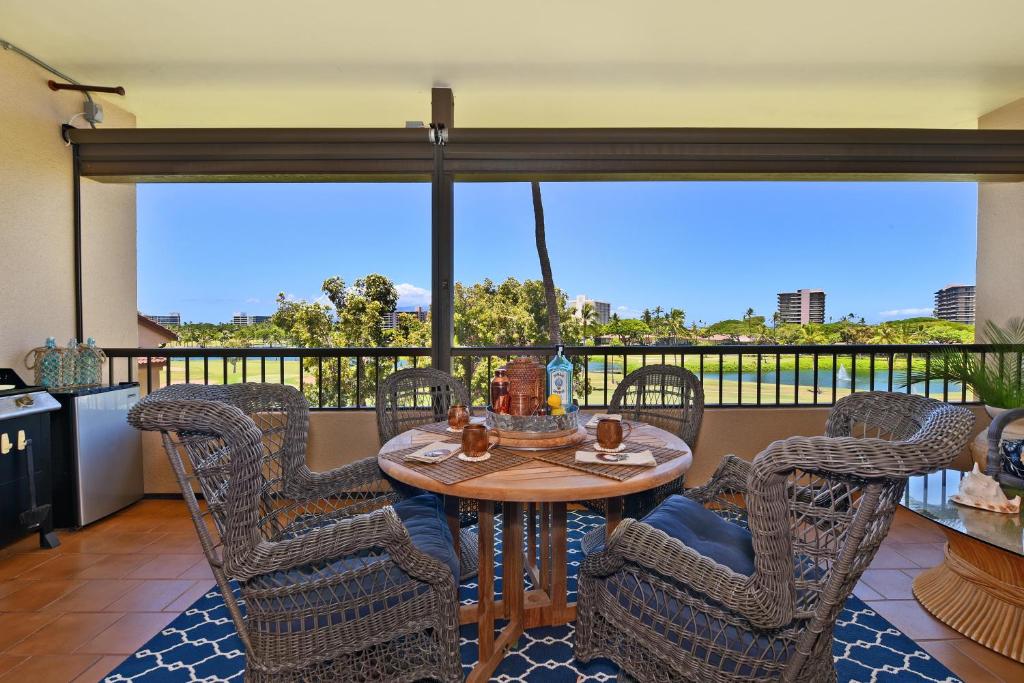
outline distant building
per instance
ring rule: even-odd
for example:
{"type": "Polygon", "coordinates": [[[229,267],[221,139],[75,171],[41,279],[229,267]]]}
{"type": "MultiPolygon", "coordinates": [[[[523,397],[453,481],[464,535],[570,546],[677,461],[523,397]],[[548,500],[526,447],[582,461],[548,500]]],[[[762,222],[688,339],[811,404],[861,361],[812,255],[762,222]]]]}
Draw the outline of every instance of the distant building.
{"type": "Polygon", "coordinates": [[[173,326],[181,326],[181,314],[178,312],[172,312],[165,315],[158,315],[140,314],[164,327],[173,326]]]}
{"type": "Polygon", "coordinates": [[[398,310],[382,314],[382,329],[394,329],[398,324],[399,316],[404,314],[407,315],[413,315],[421,322],[426,321],[429,310],[418,306],[413,309],[398,310]]]}
{"type": "Polygon", "coordinates": [[[820,289],[802,289],[795,292],[778,293],[778,312],[781,322],[785,323],[806,324],[814,323],[823,324],[825,320],[825,292],[820,289]]]}
{"type": "Polygon", "coordinates": [[[976,289],[974,285],[950,284],[934,293],[934,317],[944,320],[971,324],[975,323],[975,309],[976,289]]]}
{"type": "Polygon", "coordinates": [[[574,314],[577,318],[581,317],[584,305],[589,304],[593,307],[595,314],[595,322],[602,325],[609,323],[611,312],[611,305],[607,302],[598,301],[586,298],[586,296],[581,294],[576,297],[573,302],[574,314]]]}
{"type": "Polygon", "coordinates": [[[250,326],[268,321],[273,316],[265,315],[250,315],[244,312],[234,313],[231,322],[232,325],[241,326],[250,326]]]}

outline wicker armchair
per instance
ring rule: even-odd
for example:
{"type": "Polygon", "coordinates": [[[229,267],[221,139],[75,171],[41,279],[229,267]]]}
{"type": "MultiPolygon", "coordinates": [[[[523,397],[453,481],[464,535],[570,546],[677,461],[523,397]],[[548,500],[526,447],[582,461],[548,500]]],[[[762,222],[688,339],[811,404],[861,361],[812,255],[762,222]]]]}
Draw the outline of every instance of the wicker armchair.
{"type": "Polygon", "coordinates": [[[222,386],[174,385],[153,393],[131,409],[128,422],[140,430],[159,431],[206,555],[247,654],[246,681],[318,680],[409,681],[430,678],[446,681],[462,681],[458,650],[457,563],[449,532],[436,496],[402,498],[382,476],[373,457],[325,473],[312,472],[305,463],[309,408],[302,394],[293,387],[263,384],[238,384],[222,386]],[[192,484],[198,484],[207,504],[200,506],[192,484]],[[232,581],[238,584],[239,596],[233,600],[232,581]]]}
{"type": "Polygon", "coordinates": [[[828,419],[827,437],[794,437],[773,443],[750,463],[728,455],[708,485],[669,499],[642,521],[625,519],[611,536],[607,548],[588,557],[581,568],[575,653],[583,662],[601,656],[612,658],[626,673],[641,681],[835,681],[831,638],[835,621],[858,578],[872,559],[887,532],[908,477],[945,467],[967,442],[974,419],[971,411],[918,396],[874,392],[854,394],[839,401],[828,419]],[[747,509],[749,530],[707,508],[734,509],[741,500],[747,509]]]}
{"type": "MultiPolygon", "coordinates": [[[[630,420],[652,425],[677,435],[693,449],[696,445],[704,413],[704,394],[702,384],[697,376],[685,368],[667,365],[650,365],[629,373],[617,387],[609,404],[608,413],[617,413],[630,420]]],[[[671,494],[682,492],[684,478],[681,476],[654,489],[629,496],[624,501],[623,517],[641,518],[652,510],[671,494]]],[[[604,543],[604,529],[602,525],[588,533],[581,543],[585,554],[604,543]]],[[[602,515],[606,514],[606,500],[589,500],[582,503],[589,509],[602,515]]]]}
{"type": "MultiPolygon", "coordinates": [[[[457,404],[466,405],[471,412],[469,393],[465,386],[449,374],[432,368],[411,368],[397,371],[386,378],[379,384],[376,400],[377,424],[381,446],[397,435],[419,426],[446,420],[451,406],[457,404]]],[[[478,563],[478,543],[477,534],[469,528],[477,523],[477,501],[459,499],[461,579],[467,579],[476,574],[478,563]]]]}

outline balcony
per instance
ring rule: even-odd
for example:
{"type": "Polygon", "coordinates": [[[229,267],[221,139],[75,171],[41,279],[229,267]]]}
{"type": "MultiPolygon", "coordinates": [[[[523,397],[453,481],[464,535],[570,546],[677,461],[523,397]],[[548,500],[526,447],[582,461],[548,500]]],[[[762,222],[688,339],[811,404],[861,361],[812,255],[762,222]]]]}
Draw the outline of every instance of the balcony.
{"type": "MultiPolygon", "coordinates": [[[[138,383],[141,397],[173,386],[283,385],[297,389],[309,405],[302,463],[277,470],[287,408],[242,411],[250,444],[203,442],[204,430],[152,426],[140,433],[144,498],[83,528],[57,528],[58,547],[41,549],[35,534],[26,535],[19,514],[30,509],[27,473],[39,471],[39,495],[58,490],[17,432],[2,426],[1,529],[19,537],[0,549],[0,681],[277,680],[294,673],[294,658],[273,659],[273,643],[302,652],[307,678],[394,680],[420,658],[453,680],[615,680],[621,665],[638,680],[827,678],[830,660],[840,680],[1024,680],[1021,516],[957,507],[950,499],[975,462],[985,466],[990,417],[978,395],[964,382],[935,372],[943,354],[956,349],[1022,378],[1022,349],[979,337],[974,344],[762,344],[749,335],[638,345],[611,335],[607,346],[578,342],[565,349],[574,366],[580,410],[603,415],[627,376],[652,364],[687,369],[700,384],[704,405],[698,440],[634,442],[685,470],[685,492],[670,480],[622,495],[630,480],[520,454],[526,462],[452,482],[411,482],[443,497],[409,503],[396,478],[322,485],[315,503],[304,502],[290,476],[307,466],[313,472],[355,472],[363,459],[447,440],[443,423],[381,441],[377,413],[381,384],[403,369],[441,368],[466,388],[478,416],[488,402],[493,371],[515,357],[552,358],[548,338],[531,346],[470,346],[456,331],[457,186],[541,182],[803,181],[940,182],[977,184],[977,327],[1024,316],[1024,68],[1018,33],[1022,10],[942,3],[922,31],[920,18],[881,8],[849,10],[838,22],[816,8],[750,8],[739,23],[725,9],[657,6],[627,13],[603,0],[581,8],[548,6],[498,14],[476,2],[394,12],[392,8],[291,7],[286,14],[263,3],[209,3],[201,12],[117,1],[62,9],[56,16],[46,3],[12,2],[0,11],[0,366],[32,381],[24,354],[47,338],[94,337],[107,356],[102,383],[138,383]],[[432,346],[162,346],[139,333],[140,282],[177,277],[139,259],[139,187],[159,183],[415,183],[423,190],[421,244],[432,346]],[[896,467],[913,447],[859,451],[829,418],[847,397],[887,392],[935,399],[974,418],[965,446],[934,472],[882,490],[867,462],[896,467]],[[725,459],[752,481],[748,466],[760,452],[790,458],[815,436],[820,445],[820,469],[804,463],[786,471],[788,496],[766,504],[764,488],[744,494],[731,488],[687,509],[725,459]],[[287,483],[226,502],[230,476],[191,465],[224,449],[259,459],[263,480],[287,483]],[[822,592],[843,601],[821,627],[826,637],[798,654],[777,634],[817,618],[812,586],[826,573],[861,572],[845,587],[840,577],[822,592]],[[268,546],[294,548],[270,572],[225,540],[255,529],[268,546]],[[666,486],[687,497],[659,500],[658,511],[686,509],[657,527],[632,496],[666,486]],[[383,548],[358,545],[415,538],[430,521],[445,542],[431,555],[413,542],[383,548]],[[795,511],[783,535],[749,520],[783,504],[795,511]],[[889,521],[851,522],[866,500],[898,503],[889,521]],[[324,614],[296,611],[294,594],[312,605],[331,592],[331,600],[356,606],[324,614]],[[350,644],[405,629],[352,665],[350,644]],[[414,630],[439,614],[453,616],[426,631],[450,636],[437,650],[414,630]],[[607,625],[590,614],[583,584],[603,596],[607,625]],[[747,539],[750,555],[713,555],[725,539],[747,539]],[[573,646],[620,648],[617,656],[575,657],[573,646]],[[753,637],[719,657],[730,627],[753,637]],[[570,496],[574,484],[607,485],[609,495],[570,496]],[[305,572],[324,582],[320,593],[297,589],[305,572]],[[248,591],[245,622],[227,591],[248,591]],[[807,655],[816,665],[780,674],[786,663],[807,655]],[[837,550],[851,535],[865,544],[846,555],[837,550]],[[789,553],[773,574],[757,563],[789,553]],[[179,472],[167,445],[186,454],[179,472]]],[[[627,241],[644,216],[628,216],[614,256],[659,273],[658,289],[692,284],[683,267],[694,257],[627,241]]],[[[941,265],[922,259],[911,246],[886,247],[881,256],[930,296],[941,265]]],[[[252,269],[302,261],[318,245],[276,234],[252,269]]],[[[742,280],[756,243],[784,242],[768,223],[750,244],[729,244],[720,279],[742,280]]],[[[779,295],[794,323],[824,315],[824,293],[779,295]]],[[[853,233],[820,257],[855,273],[865,258],[853,233]]],[[[799,274],[800,256],[757,265],[799,274]]],[[[39,459],[63,446],[32,433],[39,459]]],[[[936,293],[936,309],[974,315],[936,293]]],[[[396,240],[382,230],[373,234],[382,255],[396,240]]],[[[167,251],[191,247],[172,232],[164,236],[167,251]]],[[[400,407],[410,413],[425,407],[417,394],[400,407]]],[[[90,472],[113,483],[124,471],[90,472]]]]}

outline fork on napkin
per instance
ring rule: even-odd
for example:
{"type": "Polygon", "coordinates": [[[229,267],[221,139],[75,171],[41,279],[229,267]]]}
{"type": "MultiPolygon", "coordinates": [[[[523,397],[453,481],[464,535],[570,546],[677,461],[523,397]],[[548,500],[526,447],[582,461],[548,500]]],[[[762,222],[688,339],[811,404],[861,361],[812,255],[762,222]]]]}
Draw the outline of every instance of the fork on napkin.
{"type": "Polygon", "coordinates": [[[424,446],[415,451],[404,456],[402,460],[429,463],[437,463],[445,461],[461,449],[461,444],[455,443],[439,442],[435,441],[424,446]]]}
{"type": "Polygon", "coordinates": [[[636,452],[607,453],[599,453],[591,451],[576,451],[574,460],[579,463],[609,465],[640,466],[653,467],[658,464],[650,449],[636,452]]]}

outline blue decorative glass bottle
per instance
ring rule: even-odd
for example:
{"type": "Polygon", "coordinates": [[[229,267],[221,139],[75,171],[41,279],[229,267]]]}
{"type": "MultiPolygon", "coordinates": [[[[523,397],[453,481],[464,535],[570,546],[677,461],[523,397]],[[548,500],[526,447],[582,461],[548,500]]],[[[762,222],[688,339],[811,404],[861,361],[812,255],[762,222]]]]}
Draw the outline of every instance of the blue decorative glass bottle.
{"type": "Polygon", "coordinates": [[[563,355],[564,346],[560,344],[556,348],[556,355],[547,366],[547,391],[549,396],[553,394],[558,395],[561,400],[562,407],[568,409],[572,404],[573,389],[572,385],[573,379],[573,364],[563,355]]]}
{"type": "Polygon", "coordinates": [[[37,374],[40,384],[46,388],[60,386],[61,377],[62,355],[57,347],[55,338],[50,337],[46,339],[45,346],[46,351],[42,354],[38,361],[39,367],[37,374]]]}

